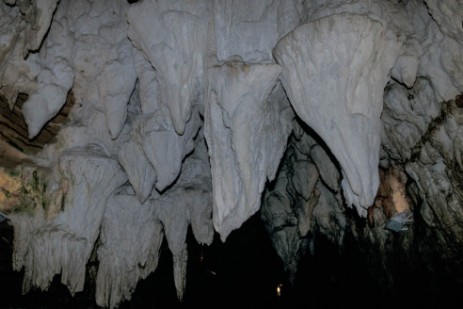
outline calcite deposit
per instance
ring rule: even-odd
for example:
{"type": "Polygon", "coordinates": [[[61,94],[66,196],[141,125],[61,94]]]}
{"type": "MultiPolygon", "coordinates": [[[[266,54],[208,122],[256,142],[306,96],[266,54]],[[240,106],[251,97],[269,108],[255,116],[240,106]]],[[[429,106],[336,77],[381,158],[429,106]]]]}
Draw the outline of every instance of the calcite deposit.
{"type": "MultiPolygon", "coordinates": [[[[410,236],[401,244],[410,254],[417,245],[429,261],[433,249],[442,251],[450,268],[461,264],[452,260],[463,253],[463,138],[462,96],[463,88],[463,4],[457,0],[352,0],[287,0],[148,0],[136,1],[114,0],[4,0],[0,2],[0,103],[12,110],[20,106],[31,142],[70,100],[74,103],[58,134],[37,153],[29,153],[1,134],[0,153],[17,157],[18,166],[3,169],[0,179],[0,210],[15,228],[13,267],[24,272],[23,293],[34,287],[46,290],[56,274],[72,294],[82,291],[86,275],[85,266],[93,254],[100,261],[96,279],[96,301],[101,307],[117,308],[123,300],[129,300],[138,282],[156,270],[161,242],[166,239],[173,256],[173,269],[178,299],[184,299],[188,253],[186,237],[190,225],[197,242],[210,245],[216,232],[223,241],[258,211],[290,278],[294,279],[301,256],[316,249],[315,235],[320,234],[343,249],[346,234],[378,251],[378,256],[388,257],[389,239],[394,232],[382,228],[395,212],[410,211],[421,227],[408,226],[410,236]],[[381,181],[380,169],[401,176],[381,181]],[[436,240],[434,249],[425,242],[425,238],[436,240]],[[379,197],[392,205],[378,207],[379,197]]],[[[378,258],[381,269],[387,271],[389,263],[378,258]]]]}

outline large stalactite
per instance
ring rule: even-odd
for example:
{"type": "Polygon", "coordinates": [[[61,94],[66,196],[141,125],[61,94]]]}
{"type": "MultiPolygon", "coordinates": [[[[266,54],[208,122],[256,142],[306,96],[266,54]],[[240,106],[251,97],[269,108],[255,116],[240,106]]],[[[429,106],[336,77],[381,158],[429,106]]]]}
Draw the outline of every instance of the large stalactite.
{"type": "Polygon", "coordinates": [[[4,166],[0,174],[0,213],[11,221],[15,233],[13,263],[15,270],[24,270],[23,291],[48,288],[57,274],[72,294],[83,291],[88,260],[97,259],[95,299],[101,307],[115,308],[130,297],[138,282],[156,270],[163,238],[172,253],[175,284],[178,299],[184,299],[188,254],[186,238],[190,225],[197,243],[210,245],[216,232],[223,241],[258,211],[291,280],[295,280],[299,262],[307,253],[316,254],[319,235],[339,247],[341,253],[353,245],[376,258],[364,258],[386,288],[396,283],[393,271],[399,262],[426,274],[441,272],[463,277],[463,163],[463,103],[463,4],[459,1],[416,0],[400,1],[364,0],[345,1],[175,0],[62,0],[10,1],[0,1],[0,112],[0,161],[4,166]],[[393,223],[401,225],[395,230],[386,228],[393,223]],[[404,258],[395,261],[395,252],[404,258]],[[429,266],[435,262],[446,267],[429,266]]]}

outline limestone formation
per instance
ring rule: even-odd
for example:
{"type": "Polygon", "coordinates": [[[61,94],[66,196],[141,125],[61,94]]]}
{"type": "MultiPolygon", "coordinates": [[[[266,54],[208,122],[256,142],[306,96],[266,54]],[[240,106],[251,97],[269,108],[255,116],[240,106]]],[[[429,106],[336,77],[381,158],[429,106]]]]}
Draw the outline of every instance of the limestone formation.
{"type": "Polygon", "coordinates": [[[279,42],[274,52],[277,60],[284,68],[282,80],[290,101],[299,117],[319,134],[326,142],[342,167],[344,179],[342,183],[345,197],[348,205],[354,205],[363,217],[366,210],[372,203],[378,187],[378,178],[377,171],[380,142],[380,125],[379,118],[381,114],[383,90],[389,78],[391,69],[397,57],[398,42],[388,39],[388,35],[382,25],[362,15],[346,14],[333,14],[298,27],[279,42]]]}
{"type": "MultiPolygon", "coordinates": [[[[13,269],[24,271],[23,292],[35,287],[46,291],[56,274],[73,295],[84,288],[87,261],[97,258],[96,301],[102,307],[116,308],[132,294],[138,282],[156,270],[161,242],[166,239],[173,258],[173,273],[178,299],[185,296],[188,253],[187,234],[190,227],[197,242],[209,246],[217,232],[223,241],[258,211],[292,281],[302,255],[316,252],[320,235],[344,251],[347,239],[375,257],[366,260],[386,286],[395,280],[388,270],[394,269],[393,253],[423,257],[423,268],[432,273],[435,252],[447,272],[460,269],[463,244],[463,159],[463,96],[463,4],[457,0],[352,0],[303,1],[297,0],[150,0],[136,1],[114,0],[4,0],[0,2],[0,103],[3,110],[21,111],[28,128],[21,143],[16,143],[14,136],[0,133],[0,162],[16,162],[17,166],[0,170],[0,213],[15,226],[13,269]],[[59,126],[59,133],[37,153],[27,151],[27,140],[36,145],[38,135],[49,125],[59,126]],[[393,231],[383,228],[394,214],[406,211],[414,215],[404,230],[393,231]],[[65,122],[52,122],[71,101],[65,122]],[[400,247],[390,239],[403,234],[400,247]]],[[[13,121],[0,121],[0,127],[15,130],[13,121]]]]}
{"type": "Polygon", "coordinates": [[[275,85],[281,69],[278,65],[249,65],[238,63],[227,63],[219,67],[211,67],[209,84],[210,88],[208,104],[205,108],[205,134],[209,149],[213,182],[214,208],[214,225],[224,241],[231,231],[237,228],[260,208],[260,197],[267,179],[273,180],[280,159],[283,153],[290,130],[291,119],[293,114],[286,99],[281,95],[283,90],[275,85]],[[272,90],[274,94],[270,96],[272,90]]]}

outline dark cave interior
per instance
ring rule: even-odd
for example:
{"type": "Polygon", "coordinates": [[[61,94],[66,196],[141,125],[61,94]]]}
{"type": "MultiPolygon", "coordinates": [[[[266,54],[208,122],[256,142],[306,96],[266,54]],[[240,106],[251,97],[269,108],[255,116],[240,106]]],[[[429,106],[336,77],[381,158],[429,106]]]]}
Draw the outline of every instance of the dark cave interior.
{"type": "MultiPolygon", "coordinates": [[[[182,304],[177,300],[172,271],[172,256],[165,241],[161,247],[160,261],[157,270],[139,283],[130,300],[120,304],[120,308],[188,308],[192,307],[209,308],[293,308],[301,307],[322,308],[339,308],[352,305],[357,308],[386,308],[406,306],[412,308],[431,305],[449,308],[460,308],[463,303],[462,282],[446,276],[438,278],[429,276],[420,265],[421,261],[416,261],[414,269],[400,266],[408,265],[410,261],[401,261],[400,252],[396,252],[394,273],[390,274],[394,281],[393,289],[381,284],[381,279],[367,267],[372,252],[359,248],[347,234],[344,248],[339,248],[322,237],[315,236],[315,250],[313,255],[307,253],[300,261],[294,284],[290,284],[284,272],[282,263],[272,246],[264,226],[258,213],[253,216],[239,229],[232,232],[225,243],[221,242],[217,234],[211,246],[200,245],[196,242],[190,229],[188,236],[188,246],[189,254],[186,295],[182,304]],[[280,294],[276,291],[280,286],[280,294]]],[[[0,308],[98,308],[94,299],[94,287],[88,279],[84,292],[78,293],[72,297],[65,286],[59,282],[60,278],[56,277],[49,290],[45,292],[34,290],[25,295],[21,295],[22,272],[14,272],[11,268],[13,233],[12,227],[5,221],[0,224],[0,308]]],[[[392,240],[398,243],[403,235],[395,233],[392,240]]],[[[88,269],[98,266],[94,263],[88,265],[88,269]]]]}

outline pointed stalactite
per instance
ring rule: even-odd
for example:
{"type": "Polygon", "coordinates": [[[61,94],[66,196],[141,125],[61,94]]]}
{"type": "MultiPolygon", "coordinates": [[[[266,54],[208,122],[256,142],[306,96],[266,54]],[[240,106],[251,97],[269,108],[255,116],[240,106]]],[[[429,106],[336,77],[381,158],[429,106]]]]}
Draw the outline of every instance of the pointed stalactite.
{"type": "Polygon", "coordinates": [[[161,99],[168,108],[175,131],[181,136],[186,132],[186,124],[191,116],[193,105],[199,103],[203,98],[205,83],[205,68],[206,64],[209,9],[207,1],[197,0],[188,2],[165,0],[147,0],[131,6],[128,13],[129,31],[129,36],[136,46],[143,51],[147,58],[159,75],[159,85],[161,93],[161,99]],[[149,23],[150,27],[146,27],[149,23]]]}
{"type": "Polygon", "coordinates": [[[343,176],[343,192],[348,205],[354,205],[362,216],[366,216],[366,209],[372,204],[379,184],[377,167],[379,162],[380,134],[380,118],[382,107],[382,99],[384,88],[389,78],[390,71],[397,56],[398,42],[389,39],[382,24],[362,15],[342,13],[330,15],[308,23],[298,27],[281,40],[274,49],[274,55],[278,63],[282,64],[282,81],[291,103],[299,117],[317,133],[326,143],[341,165],[343,176]]]}
{"type": "Polygon", "coordinates": [[[122,301],[131,299],[132,292],[136,287],[139,280],[144,279],[150,274],[155,271],[158,265],[160,250],[164,237],[163,227],[156,213],[156,208],[149,203],[142,204],[132,195],[117,194],[108,199],[107,208],[101,226],[100,239],[101,243],[97,250],[99,263],[96,281],[96,303],[100,306],[108,308],[117,308],[122,301]]]}
{"type": "MultiPolygon", "coordinates": [[[[85,278],[85,266],[93,249],[105,211],[107,199],[117,188],[127,181],[125,174],[118,163],[103,153],[87,149],[75,149],[67,152],[62,156],[57,167],[62,178],[59,182],[65,185],[54,189],[64,192],[64,208],[50,218],[44,216],[44,205],[49,206],[49,201],[43,201],[35,200],[36,205],[30,205],[38,210],[30,214],[32,225],[27,227],[27,231],[30,235],[26,244],[28,248],[23,252],[24,256],[17,255],[23,262],[15,267],[25,267],[25,279],[23,285],[24,292],[28,292],[33,286],[47,289],[56,274],[61,274],[61,282],[68,287],[71,293],[83,291],[85,278]]],[[[23,214],[21,212],[12,217],[13,226],[18,229],[25,228],[21,223],[23,214]]]]}
{"type": "Polygon", "coordinates": [[[208,103],[205,109],[205,134],[211,160],[211,167],[213,183],[214,207],[214,215],[213,219],[215,228],[221,235],[222,240],[225,240],[229,233],[240,226],[246,220],[260,208],[260,197],[267,179],[273,179],[280,159],[283,153],[291,128],[292,112],[289,107],[288,102],[278,96],[278,88],[277,81],[280,71],[280,67],[274,64],[268,65],[251,65],[235,62],[213,67],[209,71],[209,92],[208,103]]]}

